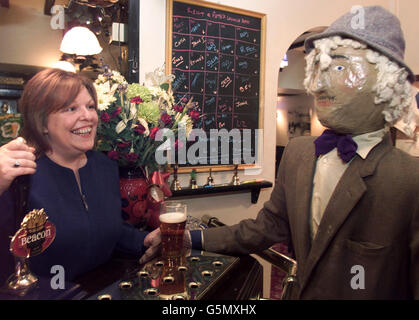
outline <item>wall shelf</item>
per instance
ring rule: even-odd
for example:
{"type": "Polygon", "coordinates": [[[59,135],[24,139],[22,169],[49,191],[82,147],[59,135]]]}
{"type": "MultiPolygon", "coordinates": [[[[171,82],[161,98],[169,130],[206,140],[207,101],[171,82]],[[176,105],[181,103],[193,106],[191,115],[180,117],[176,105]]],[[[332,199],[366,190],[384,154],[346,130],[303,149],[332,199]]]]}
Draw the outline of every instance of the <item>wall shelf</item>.
{"type": "Polygon", "coordinates": [[[187,198],[200,197],[211,196],[221,194],[227,194],[249,192],[251,193],[251,203],[257,203],[261,188],[270,188],[273,186],[272,182],[267,181],[263,180],[258,182],[244,183],[235,186],[228,184],[215,185],[211,187],[200,187],[196,189],[186,188],[181,189],[183,190],[172,190],[172,197],[169,199],[180,198],[187,198]]]}

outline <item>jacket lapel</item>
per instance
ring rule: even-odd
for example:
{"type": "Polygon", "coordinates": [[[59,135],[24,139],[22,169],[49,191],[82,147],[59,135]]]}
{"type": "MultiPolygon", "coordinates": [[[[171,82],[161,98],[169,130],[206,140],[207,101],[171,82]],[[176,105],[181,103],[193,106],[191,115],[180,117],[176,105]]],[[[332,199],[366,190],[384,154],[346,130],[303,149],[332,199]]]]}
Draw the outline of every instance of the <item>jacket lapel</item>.
{"type": "Polygon", "coordinates": [[[302,290],[307,283],[311,273],[333,238],[352,210],[366,191],[367,189],[363,178],[373,174],[380,159],[392,148],[389,135],[387,135],[380,144],[373,148],[365,161],[358,156],[354,158],[337,185],[326,208],[315,238],[312,243],[312,246],[304,265],[300,279],[300,286],[302,290]]]}
{"type": "Polygon", "coordinates": [[[299,265],[305,265],[304,261],[307,257],[310,250],[311,241],[309,223],[310,215],[311,199],[313,184],[313,179],[316,161],[314,143],[312,142],[303,148],[301,159],[296,160],[303,165],[298,170],[296,180],[296,188],[295,193],[296,197],[295,210],[296,213],[295,218],[295,224],[293,229],[295,230],[295,237],[293,237],[293,243],[295,251],[300,254],[297,257],[299,265]]]}

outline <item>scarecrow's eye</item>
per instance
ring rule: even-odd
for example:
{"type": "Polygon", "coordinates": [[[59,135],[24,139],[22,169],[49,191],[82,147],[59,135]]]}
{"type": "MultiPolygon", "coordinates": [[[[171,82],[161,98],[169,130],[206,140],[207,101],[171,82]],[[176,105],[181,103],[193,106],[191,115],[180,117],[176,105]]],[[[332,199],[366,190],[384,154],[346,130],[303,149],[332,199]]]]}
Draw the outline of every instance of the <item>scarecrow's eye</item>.
{"type": "Polygon", "coordinates": [[[344,67],[340,65],[336,66],[333,68],[337,71],[341,71],[344,70],[344,67]]]}

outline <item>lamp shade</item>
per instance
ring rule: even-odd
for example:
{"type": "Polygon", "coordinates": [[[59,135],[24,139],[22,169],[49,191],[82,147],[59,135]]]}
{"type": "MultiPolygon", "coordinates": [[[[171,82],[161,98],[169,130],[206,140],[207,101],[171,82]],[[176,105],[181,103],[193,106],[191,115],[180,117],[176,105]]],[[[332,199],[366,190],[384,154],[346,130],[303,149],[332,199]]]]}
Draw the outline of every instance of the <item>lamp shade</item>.
{"type": "Polygon", "coordinates": [[[100,46],[95,34],[85,27],[74,27],[65,34],[61,43],[60,51],[70,54],[82,55],[94,55],[99,53],[102,51],[102,47],[100,46]]]}
{"type": "Polygon", "coordinates": [[[75,66],[71,63],[67,61],[58,61],[52,65],[52,68],[55,68],[70,72],[76,72],[76,70],[75,66]]]}

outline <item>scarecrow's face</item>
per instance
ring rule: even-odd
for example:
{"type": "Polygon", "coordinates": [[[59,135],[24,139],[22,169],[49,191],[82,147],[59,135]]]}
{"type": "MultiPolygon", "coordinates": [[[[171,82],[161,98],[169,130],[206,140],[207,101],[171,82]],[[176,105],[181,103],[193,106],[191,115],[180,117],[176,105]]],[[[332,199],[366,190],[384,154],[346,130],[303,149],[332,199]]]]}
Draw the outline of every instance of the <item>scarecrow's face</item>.
{"type": "Polygon", "coordinates": [[[384,127],[385,121],[382,112],[384,107],[374,103],[375,92],[373,88],[377,80],[377,71],[374,64],[369,63],[366,58],[367,49],[355,49],[351,47],[339,47],[330,53],[331,61],[330,65],[322,71],[320,67],[320,63],[316,63],[314,70],[309,83],[309,91],[314,95],[315,107],[319,121],[325,126],[338,132],[355,135],[375,131],[384,127]]]}

